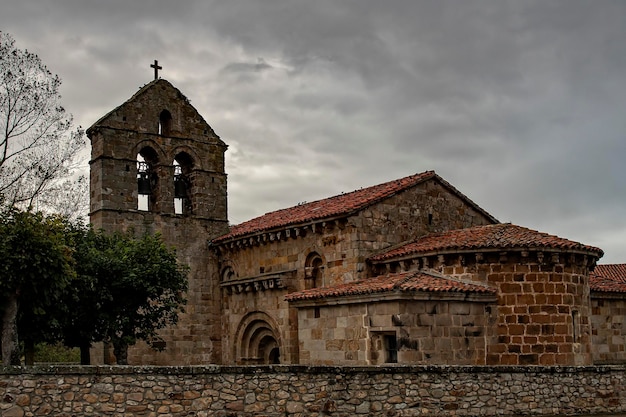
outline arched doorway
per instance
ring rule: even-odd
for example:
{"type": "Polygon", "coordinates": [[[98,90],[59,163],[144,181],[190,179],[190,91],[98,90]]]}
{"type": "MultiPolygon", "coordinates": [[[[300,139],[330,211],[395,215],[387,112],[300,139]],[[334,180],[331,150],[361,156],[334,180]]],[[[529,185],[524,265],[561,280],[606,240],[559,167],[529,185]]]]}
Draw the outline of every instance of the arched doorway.
{"type": "Polygon", "coordinates": [[[273,325],[273,321],[266,313],[256,312],[250,314],[243,319],[238,329],[235,341],[235,352],[237,364],[277,364],[281,363],[280,350],[280,340],[277,334],[275,325],[273,325]]]}

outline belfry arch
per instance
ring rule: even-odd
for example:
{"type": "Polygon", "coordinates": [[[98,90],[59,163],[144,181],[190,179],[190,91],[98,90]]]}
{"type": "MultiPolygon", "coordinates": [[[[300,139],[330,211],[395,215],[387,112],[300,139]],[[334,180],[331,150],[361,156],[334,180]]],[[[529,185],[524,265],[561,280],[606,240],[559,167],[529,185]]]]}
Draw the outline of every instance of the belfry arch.
{"type": "Polygon", "coordinates": [[[273,319],[265,313],[259,312],[255,312],[249,314],[242,319],[235,336],[235,359],[238,364],[279,364],[281,360],[281,345],[276,326],[273,319]]]}
{"type": "Polygon", "coordinates": [[[158,175],[156,173],[156,167],[158,163],[158,157],[157,153],[153,148],[146,146],[141,149],[136,156],[137,164],[137,209],[143,211],[152,211],[155,202],[157,198],[156,192],[157,192],[158,175]]]}
{"type": "Polygon", "coordinates": [[[194,165],[193,160],[186,152],[180,152],[174,159],[173,163],[174,171],[173,184],[174,182],[174,210],[175,214],[191,214],[192,210],[192,202],[191,198],[192,194],[192,186],[191,173],[194,165]]]}

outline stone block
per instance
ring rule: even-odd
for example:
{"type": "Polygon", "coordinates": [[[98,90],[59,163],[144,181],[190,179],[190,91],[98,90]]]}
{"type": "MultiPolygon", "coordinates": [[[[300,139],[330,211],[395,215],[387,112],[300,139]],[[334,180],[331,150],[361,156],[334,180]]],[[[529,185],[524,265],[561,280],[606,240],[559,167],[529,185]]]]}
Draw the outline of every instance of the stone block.
{"type": "Polygon", "coordinates": [[[449,309],[449,313],[453,315],[469,315],[471,311],[471,304],[469,303],[458,303],[452,302],[454,303],[450,303],[449,309]]]}

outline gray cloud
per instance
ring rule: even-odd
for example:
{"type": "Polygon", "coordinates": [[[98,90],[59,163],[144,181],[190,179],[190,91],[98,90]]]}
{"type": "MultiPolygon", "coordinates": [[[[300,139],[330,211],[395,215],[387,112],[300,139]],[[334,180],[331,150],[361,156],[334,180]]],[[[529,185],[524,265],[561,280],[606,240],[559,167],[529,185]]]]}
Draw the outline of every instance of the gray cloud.
{"type": "Polygon", "coordinates": [[[85,127],[151,80],[150,62],[157,58],[163,66],[162,76],[178,86],[230,147],[227,156],[231,220],[239,222],[267,211],[351,190],[433,168],[497,218],[602,247],[606,252],[603,262],[626,262],[626,194],[625,190],[626,122],[622,114],[626,103],[626,4],[620,0],[488,1],[300,1],[172,1],[10,0],[3,2],[0,27],[14,35],[19,46],[35,51],[63,81],[64,104],[85,127]]]}

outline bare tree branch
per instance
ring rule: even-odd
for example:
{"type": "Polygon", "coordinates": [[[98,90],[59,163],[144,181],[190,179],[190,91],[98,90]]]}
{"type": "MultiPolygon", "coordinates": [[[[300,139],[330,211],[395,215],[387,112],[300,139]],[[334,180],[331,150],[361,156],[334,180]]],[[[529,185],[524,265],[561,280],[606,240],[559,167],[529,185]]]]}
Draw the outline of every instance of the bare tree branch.
{"type": "MultiPolygon", "coordinates": [[[[16,48],[13,38],[8,34],[0,32],[0,195],[5,206],[31,206],[36,204],[40,210],[59,210],[62,202],[58,200],[61,195],[81,196],[87,200],[84,181],[74,176],[77,155],[85,144],[84,134],[80,128],[73,130],[72,125],[73,119],[60,104],[60,78],[49,71],[36,54],[16,48]],[[75,182],[76,192],[69,191],[75,182]]],[[[77,207],[86,206],[86,200],[84,204],[70,203],[77,207]]]]}

